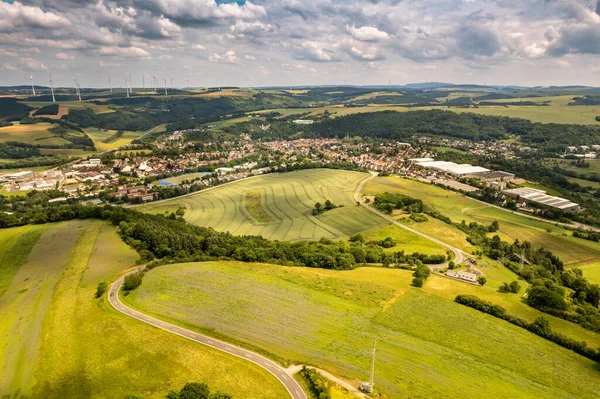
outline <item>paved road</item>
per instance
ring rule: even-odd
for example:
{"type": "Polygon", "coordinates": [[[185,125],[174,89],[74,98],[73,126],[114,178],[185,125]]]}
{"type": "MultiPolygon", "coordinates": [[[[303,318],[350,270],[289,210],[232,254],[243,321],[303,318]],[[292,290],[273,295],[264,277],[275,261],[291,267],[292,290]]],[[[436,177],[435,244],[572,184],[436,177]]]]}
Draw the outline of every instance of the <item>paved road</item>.
{"type": "Polygon", "coordinates": [[[300,386],[293,377],[288,374],[285,369],[280,366],[276,363],[260,355],[245,349],[227,343],[160,320],[144,314],[128,307],[121,302],[118,293],[124,281],[124,276],[113,283],[109,289],[108,298],[110,304],[118,311],[126,315],[153,326],[210,347],[241,358],[251,362],[263,368],[276,377],[285,387],[293,399],[307,399],[306,395],[300,386]]]}
{"type": "Polygon", "coordinates": [[[454,262],[457,264],[464,262],[466,258],[463,252],[459,249],[453,246],[435,238],[411,228],[399,222],[390,216],[372,207],[368,204],[361,200],[360,193],[364,185],[370,180],[377,176],[377,174],[373,172],[371,176],[361,182],[354,193],[354,199],[364,207],[370,211],[385,219],[395,225],[440,245],[448,249],[454,253],[454,262]]]}

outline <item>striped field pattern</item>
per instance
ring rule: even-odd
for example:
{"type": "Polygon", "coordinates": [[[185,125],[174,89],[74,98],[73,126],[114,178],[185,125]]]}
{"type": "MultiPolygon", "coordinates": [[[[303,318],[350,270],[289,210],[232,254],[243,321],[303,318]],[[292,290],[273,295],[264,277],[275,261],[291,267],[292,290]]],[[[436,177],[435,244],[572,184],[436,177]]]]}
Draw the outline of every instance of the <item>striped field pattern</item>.
{"type": "Polygon", "coordinates": [[[313,240],[325,237],[332,239],[343,238],[360,231],[387,225],[387,222],[356,205],[353,199],[353,194],[358,185],[369,174],[359,172],[327,169],[311,169],[279,174],[271,174],[241,181],[192,195],[146,205],[137,209],[142,211],[161,213],[175,209],[180,206],[186,207],[185,219],[189,222],[201,226],[212,227],[219,231],[228,231],[235,235],[260,235],[266,238],[287,241],[313,240]],[[246,193],[257,191],[261,193],[263,208],[273,221],[268,223],[260,223],[248,213],[245,204],[246,193]],[[316,202],[324,203],[328,199],[343,207],[327,212],[315,218],[311,213],[316,202]]]}

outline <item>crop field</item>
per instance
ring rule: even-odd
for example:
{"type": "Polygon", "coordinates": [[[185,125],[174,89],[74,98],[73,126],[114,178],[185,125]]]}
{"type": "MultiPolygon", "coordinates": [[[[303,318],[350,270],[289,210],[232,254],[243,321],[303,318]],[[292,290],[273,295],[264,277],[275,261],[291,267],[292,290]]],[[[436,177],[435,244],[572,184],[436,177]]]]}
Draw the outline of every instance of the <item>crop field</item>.
{"type": "Polygon", "coordinates": [[[258,191],[247,192],[245,198],[245,206],[246,210],[250,216],[254,218],[258,223],[270,223],[275,221],[264,209],[262,202],[262,194],[260,190],[256,190],[258,191]]]}
{"type": "Polygon", "coordinates": [[[112,141],[106,143],[102,142],[112,137],[118,131],[114,130],[106,130],[94,128],[86,128],[84,130],[93,141],[98,151],[105,151],[117,148],[128,144],[135,139],[141,136],[144,132],[125,131],[122,136],[112,141]]]}
{"type": "MultiPolygon", "coordinates": [[[[122,108],[116,105],[101,104],[101,105],[90,102],[66,101],[59,101],[56,103],[62,106],[67,107],[71,110],[91,109],[97,114],[115,112],[115,110],[110,108],[122,108]]],[[[50,102],[28,101],[30,102],[23,102],[23,103],[32,107],[39,108],[47,105],[51,105],[54,103],[50,102]]]]}
{"type": "Polygon", "coordinates": [[[212,227],[219,231],[228,231],[236,235],[261,235],[266,238],[289,241],[308,240],[317,240],[324,236],[333,239],[346,237],[357,232],[388,224],[384,220],[355,204],[353,194],[360,181],[366,178],[367,174],[358,172],[326,169],[314,169],[280,174],[271,174],[245,180],[203,191],[187,196],[140,206],[139,210],[155,213],[162,213],[181,206],[186,208],[185,219],[190,223],[202,226],[212,227]],[[246,193],[260,191],[264,211],[274,222],[260,223],[248,213],[245,205],[246,193]],[[325,213],[316,217],[311,214],[316,202],[324,203],[328,199],[342,207],[325,213]]]}
{"type": "Polygon", "coordinates": [[[7,256],[12,260],[16,273],[4,295],[0,296],[0,396],[52,398],[82,397],[117,398],[133,392],[148,398],[164,398],[169,390],[179,388],[189,381],[209,382],[212,388],[232,393],[236,397],[269,398],[276,399],[285,397],[285,390],[270,374],[247,362],[215,351],[158,329],[142,324],[115,311],[102,299],[93,299],[99,281],[111,282],[126,268],[132,265],[139,256],[117,237],[115,227],[99,221],[78,221],[42,226],[0,230],[0,256],[4,256],[1,265],[5,270],[7,256]],[[34,233],[40,238],[36,243],[31,238],[20,242],[22,238],[34,233]]]}
{"type": "MultiPolygon", "coordinates": [[[[455,192],[449,191],[433,185],[413,180],[390,177],[379,177],[368,182],[364,188],[365,195],[373,195],[384,192],[399,193],[423,200],[427,204],[455,222],[460,222],[464,220],[468,223],[473,221],[488,225],[497,220],[500,225],[499,235],[505,240],[510,242],[516,239],[529,241],[536,247],[543,247],[550,250],[557,255],[569,266],[582,266],[589,263],[596,263],[600,256],[600,244],[572,237],[572,233],[564,229],[551,224],[501,210],[479,202],[455,192]]],[[[449,234],[435,229],[428,229],[432,221],[413,225],[414,228],[440,239],[448,241],[449,234]]],[[[449,229],[458,230],[450,226],[445,225],[449,229]]],[[[465,250],[464,246],[453,244],[465,250]]]]}
{"type": "Polygon", "coordinates": [[[598,125],[600,123],[595,120],[596,116],[600,115],[600,106],[571,106],[550,104],[550,106],[482,106],[478,108],[450,108],[451,111],[461,113],[466,112],[486,115],[499,116],[503,116],[527,119],[533,122],[548,123],[577,124],[583,124],[598,125]]]}
{"type": "Polygon", "coordinates": [[[25,124],[27,125],[14,124],[10,126],[0,128],[0,142],[16,141],[31,144],[63,144],[68,142],[61,138],[56,137],[47,130],[55,125],[48,123],[38,123],[36,124],[25,124]]]}
{"type": "Polygon", "coordinates": [[[598,262],[598,263],[586,265],[580,268],[584,271],[583,272],[585,277],[591,282],[596,284],[600,284],[600,262],[598,262]]]}
{"type": "Polygon", "coordinates": [[[197,173],[191,173],[173,177],[168,178],[161,180],[169,183],[176,184],[180,184],[184,181],[189,180],[193,180],[199,178],[200,178],[206,174],[207,173],[201,172],[197,173]]]}
{"type": "MultiPolygon", "coordinates": [[[[422,290],[410,286],[411,272],[378,268],[363,268],[340,272],[319,269],[295,268],[233,262],[209,262],[205,263],[171,265],[155,268],[145,276],[143,285],[125,299],[134,307],[179,324],[265,352],[275,359],[318,366],[356,384],[368,377],[371,345],[374,335],[378,339],[375,381],[376,390],[388,398],[408,397],[439,398],[597,398],[598,367],[596,363],[506,322],[454,303],[456,293],[474,293],[503,305],[508,301],[513,309],[525,308],[517,296],[500,295],[495,287],[477,287],[437,276],[431,276],[422,290]]],[[[563,321],[561,326],[552,318],[551,327],[572,337],[581,337],[581,327],[563,321]]],[[[589,344],[597,346],[600,342],[598,336],[584,331],[589,344]]],[[[531,314],[522,316],[528,319],[535,318],[537,311],[531,309],[531,314]]]]}

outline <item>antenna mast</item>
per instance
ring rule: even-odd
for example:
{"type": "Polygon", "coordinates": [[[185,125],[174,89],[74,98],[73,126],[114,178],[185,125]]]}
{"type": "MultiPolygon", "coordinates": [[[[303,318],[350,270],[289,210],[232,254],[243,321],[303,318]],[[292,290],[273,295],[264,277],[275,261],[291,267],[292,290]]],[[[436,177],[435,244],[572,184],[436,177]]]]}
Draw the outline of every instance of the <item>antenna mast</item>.
{"type": "Polygon", "coordinates": [[[372,360],[371,364],[370,377],[369,382],[363,381],[360,386],[360,390],[364,392],[369,394],[373,392],[374,384],[374,372],[375,366],[376,344],[376,338],[374,338],[373,343],[372,360]]]}

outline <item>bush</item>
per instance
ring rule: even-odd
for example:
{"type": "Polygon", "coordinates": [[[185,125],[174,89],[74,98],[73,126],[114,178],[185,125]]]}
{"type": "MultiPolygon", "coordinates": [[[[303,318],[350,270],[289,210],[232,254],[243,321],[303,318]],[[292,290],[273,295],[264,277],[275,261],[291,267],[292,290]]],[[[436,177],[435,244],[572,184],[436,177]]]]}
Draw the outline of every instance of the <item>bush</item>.
{"type": "Polygon", "coordinates": [[[304,378],[308,385],[309,390],[316,398],[321,399],[330,399],[331,395],[328,386],[327,386],[325,378],[315,370],[303,366],[302,370],[299,372],[300,376],[304,378]]]}
{"type": "Polygon", "coordinates": [[[108,287],[107,283],[105,282],[100,282],[97,287],[97,292],[96,290],[95,298],[100,298],[106,291],[108,287]]]}
{"type": "Polygon", "coordinates": [[[137,272],[139,273],[133,273],[126,276],[124,282],[123,286],[123,290],[127,293],[135,289],[141,285],[142,281],[142,277],[141,273],[137,272]]]}
{"type": "Polygon", "coordinates": [[[412,285],[415,287],[419,287],[419,288],[423,287],[424,283],[424,279],[419,277],[415,277],[412,281],[412,285]]]}
{"type": "Polygon", "coordinates": [[[498,291],[504,293],[515,293],[515,294],[519,292],[521,288],[521,285],[516,280],[510,283],[508,283],[504,282],[502,286],[501,287],[500,286],[498,291]]]}
{"type": "Polygon", "coordinates": [[[540,309],[546,309],[567,310],[568,306],[566,302],[563,297],[558,293],[545,286],[538,285],[530,289],[527,300],[528,304],[533,307],[540,309]]]}
{"type": "Polygon", "coordinates": [[[487,279],[488,278],[481,276],[477,278],[478,283],[482,286],[483,286],[487,283],[487,279]]]}

